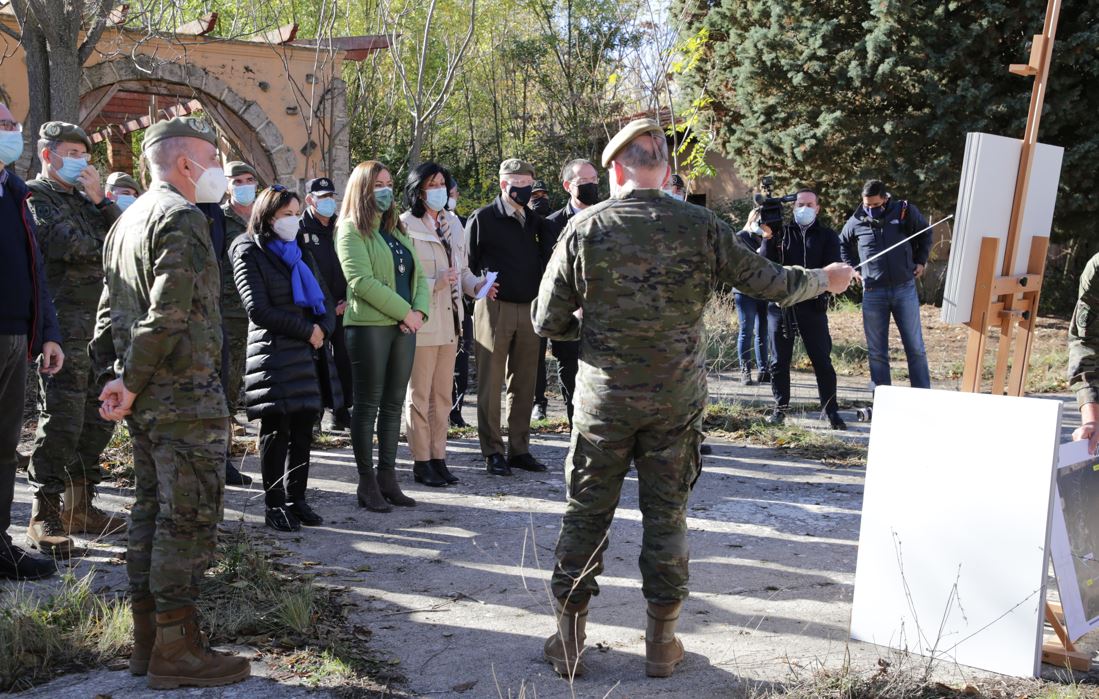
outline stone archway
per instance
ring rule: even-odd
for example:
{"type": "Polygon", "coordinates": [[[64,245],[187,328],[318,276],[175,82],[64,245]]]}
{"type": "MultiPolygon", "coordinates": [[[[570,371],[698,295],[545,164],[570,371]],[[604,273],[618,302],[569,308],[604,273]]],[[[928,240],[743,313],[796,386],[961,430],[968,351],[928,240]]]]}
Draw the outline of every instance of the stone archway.
{"type": "Polygon", "coordinates": [[[161,61],[148,57],[151,67],[147,70],[140,69],[132,56],[91,65],[83,72],[80,121],[86,128],[119,92],[171,97],[185,101],[198,100],[211,118],[241,156],[256,167],[261,179],[268,184],[277,182],[296,185],[297,154],[285,142],[279,127],[255,102],[245,99],[216,75],[197,65],[161,61]]]}

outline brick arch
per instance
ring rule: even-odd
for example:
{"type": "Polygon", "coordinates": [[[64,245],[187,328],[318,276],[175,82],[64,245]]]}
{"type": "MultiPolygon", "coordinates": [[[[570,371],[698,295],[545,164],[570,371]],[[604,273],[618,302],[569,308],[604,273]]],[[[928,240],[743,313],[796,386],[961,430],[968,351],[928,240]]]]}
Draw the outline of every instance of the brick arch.
{"type": "Polygon", "coordinates": [[[89,119],[99,111],[91,103],[108,100],[113,90],[154,94],[172,94],[201,101],[213,121],[250,163],[255,166],[266,183],[277,182],[294,185],[298,156],[285,142],[278,127],[255,102],[245,99],[214,74],[197,65],[161,61],[150,57],[151,69],[142,70],[131,56],[92,65],[83,70],[81,104],[82,116],[88,106],[95,111],[84,118],[89,119]]]}

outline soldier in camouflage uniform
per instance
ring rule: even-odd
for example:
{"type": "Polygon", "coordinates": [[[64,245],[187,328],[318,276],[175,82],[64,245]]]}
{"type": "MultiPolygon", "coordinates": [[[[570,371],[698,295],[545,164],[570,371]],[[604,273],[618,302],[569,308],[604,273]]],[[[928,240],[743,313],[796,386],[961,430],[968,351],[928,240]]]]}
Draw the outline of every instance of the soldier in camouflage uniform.
{"type": "Polygon", "coordinates": [[[1073,440],[1089,440],[1089,453],[1095,454],[1099,436],[1099,280],[1096,275],[1099,270],[1099,254],[1089,260],[1081,276],[1077,302],[1069,329],[1069,360],[1068,373],[1071,389],[1076,395],[1081,414],[1082,425],[1074,431],[1073,440]]]}
{"type": "Polygon", "coordinates": [[[143,146],[154,180],[148,192],[127,210],[107,237],[103,266],[105,281],[91,353],[97,367],[114,377],[101,391],[101,415],[114,421],[126,417],[133,438],[136,500],[131,517],[127,555],[135,638],[129,669],[135,674],[148,674],[150,687],[217,686],[242,680],[251,673],[248,660],[211,654],[200,631],[195,606],[198,584],[214,553],[224,490],[222,471],[228,437],[228,412],[219,376],[221,356],[220,274],[206,219],[194,202],[218,202],[224,191],[224,176],[218,160],[214,130],[204,121],[185,117],[157,123],[147,129],[143,146]]]}
{"type": "Polygon", "coordinates": [[[97,536],[114,533],[125,527],[125,519],[110,516],[94,506],[95,488],[102,478],[100,456],[113,434],[114,424],[98,416],[99,385],[95,382],[86,349],[94,328],[96,308],[102,286],[102,249],[107,231],[120,214],[119,207],[106,197],[97,170],[88,164],[91,141],[79,126],[55,121],[41,125],[38,144],[43,172],[28,184],[31,193],[27,204],[35,223],[52,290],[67,360],[61,371],[54,375],[40,375],[39,401],[40,413],[28,475],[36,493],[27,535],[30,546],[52,555],[68,555],[72,542],[68,535],[84,532],[97,536]]]}
{"type": "Polygon", "coordinates": [[[531,314],[537,334],[556,340],[580,340],[580,355],[571,449],[564,469],[569,496],[558,542],[551,588],[558,603],[558,631],[545,643],[545,657],[560,674],[580,674],[588,601],[599,592],[595,577],[603,571],[602,556],[624,478],[632,460],[636,467],[644,529],[640,566],[648,609],[646,674],[668,677],[683,657],[683,646],[673,634],[680,607],[688,592],[687,499],[700,470],[701,426],[707,391],[701,335],[703,310],[716,284],[726,284],[786,305],[847,288],[854,270],[838,263],[820,271],[778,266],[738,244],[732,230],[707,209],[664,196],[660,188],[669,176],[666,138],[657,122],[642,118],[623,127],[603,152],[603,164],[610,172],[612,199],[589,207],[571,219],[556,245],[531,314]]]}

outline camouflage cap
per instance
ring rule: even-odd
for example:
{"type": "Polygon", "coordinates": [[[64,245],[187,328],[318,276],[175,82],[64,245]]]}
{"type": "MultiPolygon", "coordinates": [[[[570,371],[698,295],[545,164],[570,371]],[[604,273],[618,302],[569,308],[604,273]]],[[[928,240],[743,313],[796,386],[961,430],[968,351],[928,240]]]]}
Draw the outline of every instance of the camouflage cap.
{"type": "Polygon", "coordinates": [[[39,130],[39,137],[46,140],[77,143],[78,142],[83,143],[90,152],[93,146],[91,140],[83,129],[77,125],[60,121],[50,121],[42,124],[39,130]]]}
{"type": "Polygon", "coordinates": [[[249,174],[258,179],[258,173],[252,166],[242,161],[231,161],[226,164],[224,169],[227,177],[232,178],[242,175],[249,174]]]}
{"type": "Polygon", "coordinates": [[[124,187],[132,189],[139,194],[143,191],[138,182],[131,176],[123,172],[113,172],[107,177],[106,184],[107,187],[124,187]]]}
{"type": "Polygon", "coordinates": [[[610,141],[602,152],[601,161],[603,168],[609,168],[611,162],[620,151],[636,138],[647,133],[653,133],[663,137],[664,133],[663,129],[655,120],[648,118],[634,120],[625,125],[610,141]]]}
{"type": "Polygon", "coordinates": [[[525,174],[534,177],[535,171],[531,164],[523,160],[516,158],[509,158],[501,163],[499,170],[499,176],[503,177],[507,175],[520,175],[525,174]]]}
{"type": "Polygon", "coordinates": [[[204,140],[216,146],[217,138],[214,128],[205,120],[193,117],[175,117],[171,119],[158,122],[146,128],[142,147],[145,152],[153,145],[165,139],[185,137],[204,140]]]}
{"type": "Polygon", "coordinates": [[[534,180],[532,188],[532,192],[536,192],[540,191],[549,193],[548,190],[543,180],[534,180]]]}

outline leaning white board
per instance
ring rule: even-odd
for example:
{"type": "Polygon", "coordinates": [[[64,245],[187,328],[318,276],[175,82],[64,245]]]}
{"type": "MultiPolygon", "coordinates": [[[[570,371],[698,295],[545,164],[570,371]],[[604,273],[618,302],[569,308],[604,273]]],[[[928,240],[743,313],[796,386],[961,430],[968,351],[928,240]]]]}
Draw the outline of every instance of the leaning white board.
{"type": "Polygon", "coordinates": [[[1035,677],[1039,669],[1053,470],[1056,456],[1061,406],[1060,401],[884,386],[875,392],[851,621],[851,638],[1009,675],[1035,677]]]}
{"type": "Polygon", "coordinates": [[[1099,507],[1094,506],[1099,500],[1099,459],[1088,454],[1086,441],[1077,441],[1060,445],[1059,462],[1054,484],[1055,500],[1050,544],[1052,561],[1056,576],[1060,600],[1069,637],[1074,641],[1099,626],[1099,507]]]}

